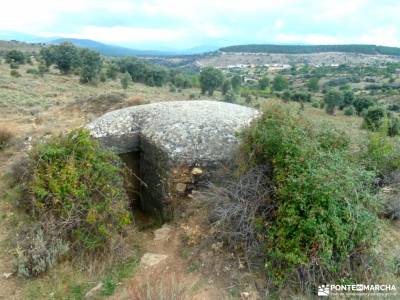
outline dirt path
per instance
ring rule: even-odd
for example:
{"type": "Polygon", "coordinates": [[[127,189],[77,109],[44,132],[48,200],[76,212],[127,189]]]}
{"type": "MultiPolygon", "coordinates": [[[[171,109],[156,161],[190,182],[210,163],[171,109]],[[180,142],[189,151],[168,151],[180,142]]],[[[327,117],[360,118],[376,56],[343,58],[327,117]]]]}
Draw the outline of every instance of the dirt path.
{"type": "MultiPolygon", "coordinates": [[[[6,224],[6,218],[10,215],[11,211],[7,204],[3,199],[5,191],[4,184],[1,180],[0,183],[0,249],[0,299],[21,299],[20,292],[17,285],[16,280],[13,276],[12,272],[14,271],[13,264],[12,255],[6,251],[5,242],[8,236],[8,232],[6,224]]],[[[11,155],[4,153],[0,153],[0,178],[2,177],[6,169],[7,164],[11,155]]]]}
{"type": "Polygon", "coordinates": [[[156,231],[147,233],[143,246],[145,253],[142,258],[139,268],[135,275],[124,284],[126,287],[111,299],[117,300],[162,299],[208,300],[209,299],[224,299],[228,298],[225,290],[216,283],[209,280],[201,274],[197,272],[189,272],[187,263],[182,256],[183,246],[181,235],[181,229],[176,225],[165,225],[156,231]]]}

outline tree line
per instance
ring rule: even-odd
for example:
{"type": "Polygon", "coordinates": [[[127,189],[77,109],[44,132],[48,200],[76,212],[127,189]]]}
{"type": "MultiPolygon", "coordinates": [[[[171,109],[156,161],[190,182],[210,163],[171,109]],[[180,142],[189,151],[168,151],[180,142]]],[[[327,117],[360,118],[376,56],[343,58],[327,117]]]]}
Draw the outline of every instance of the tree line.
{"type": "MultiPolygon", "coordinates": [[[[107,79],[113,80],[120,79],[123,88],[127,88],[130,82],[137,82],[152,86],[160,87],[167,84],[180,89],[187,88],[198,85],[196,76],[185,72],[152,64],[135,57],[113,58],[111,59],[101,56],[99,52],[85,48],[80,48],[67,41],[58,45],[52,45],[41,48],[39,54],[35,57],[38,62],[37,69],[28,69],[27,73],[43,75],[49,71],[51,67],[55,67],[64,75],[72,74],[79,75],[80,82],[84,84],[89,83],[105,82],[107,79]]],[[[31,62],[31,55],[27,55],[21,51],[17,50],[11,50],[5,54],[5,61],[10,64],[10,69],[17,69],[19,65],[31,62]]]]}

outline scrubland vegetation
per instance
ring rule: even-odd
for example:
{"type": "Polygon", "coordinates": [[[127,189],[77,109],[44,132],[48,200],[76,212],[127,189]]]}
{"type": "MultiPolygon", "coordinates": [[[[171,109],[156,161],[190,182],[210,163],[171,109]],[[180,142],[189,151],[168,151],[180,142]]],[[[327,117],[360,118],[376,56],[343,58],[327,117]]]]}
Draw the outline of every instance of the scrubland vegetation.
{"type": "Polygon", "coordinates": [[[397,272],[398,247],[394,253],[383,253],[378,245],[386,242],[385,233],[390,225],[385,218],[397,219],[394,196],[398,189],[399,141],[387,136],[385,128],[365,135],[357,130],[361,137],[354,139],[352,135],[344,132],[331,122],[326,123],[326,119],[316,120],[312,111],[299,112],[293,105],[284,105],[276,101],[263,107],[264,116],[243,133],[238,176],[206,193],[211,203],[210,219],[214,227],[215,239],[221,241],[230,249],[238,249],[246,258],[248,265],[259,272],[265,272],[271,295],[292,295],[297,291],[311,296],[322,282],[335,282],[339,284],[352,284],[358,282],[383,282],[387,279],[398,283],[397,272]]]}
{"type": "MultiPolygon", "coordinates": [[[[17,50],[6,52],[0,69],[0,103],[4,120],[13,123],[13,127],[0,123],[0,158],[2,172],[8,174],[1,179],[3,225],[10,233],[5,247],[14,257],[13,273],[29,279],[15,279],[24,298],[39,299],[50,293],[57,299],[80,299],[100,281],[102,285],[99,298],[113,295],[122,279],[133,276],[138,263],[141,243],[145,236],[133,225],[138,222],[132,214],[124,180],[126,169],[118,156],[104,150],[85,131],[78,128],[94,117],[113,109],[155,101],[209,98],[259,108],[263,113],[262,117],[241,134],[241,147],[236,169],[228,182],[220,183],[205,192],[207,207],[207,227],[211,228],[207,235],[193,234],[186,241],[185,247],[195,247],[203,240],[222,247],[241,262],[243,257],[248,270],[264,281],[259,293],[271,297],[302,295],[309,298],[320,283],[398,283],[400,246],[396,237],[400,215],[399,194],[400,175],[399,64],[389,62],[379,66],[317,66],[301,65],[276,71],[261,66],[235,69],[204,68],[198,72],[162,67],[137,58],[106,58],[91,50],[81,49],[67,43],[44,48],[33,57],[17,50]],[[55,286],[45,282],[58,277],[55,286]]],[[[163,288],[143,283],[128,288],[129,295],[157,297],[163,288]]],[[[166,294],[184,298],[183,287],[168,282],[166,294]]],[[[201,270],[197,263],[187,269],[201,270]]]]}
{"type": "MultiPolygon", "coordinates": [[[[264,116],[255,126],[246,133],[243,143],[244,151],[251,163],[256,165],[270,163],[273,173],[272,180],[273,194],[270,214],[262,221],[266,247],[266,262],[265,267],[273,283],[277,285],[295,281],[302,287],[314,287],[323,280],[334,281],[358,280],[354,272],[365,259],[361,256],[368,255],[367,250],[373,245],[379,229],[376,212],[379,204],[373,193],[374,173],[362,167],[359,160],[354,159],[354,152],[350,153],[349,140],[345,133],[329,127],[318,129],[314,127],[303,116],[297,116],[281,107],[277,106],[266,109],[264,116]]],[[[366,270],[369,266],[360,266],[366,270]]]]}

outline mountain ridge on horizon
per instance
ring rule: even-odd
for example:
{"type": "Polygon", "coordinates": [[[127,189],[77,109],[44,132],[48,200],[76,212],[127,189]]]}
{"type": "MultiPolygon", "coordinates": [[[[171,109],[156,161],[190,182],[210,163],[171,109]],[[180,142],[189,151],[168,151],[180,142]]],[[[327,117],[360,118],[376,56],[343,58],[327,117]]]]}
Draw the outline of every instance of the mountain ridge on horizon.
{"type": "Polygon", "coordinates": [[[220,46],[210,45],[201,45],[186,49],[165,49],[165,48],[158,50],[122,46],[101,42],[92,39],[72,38],[68,38],[60,36],[48,37],[44,37],[23,33],[2,31],[4,32],[0,32],[0,40],[10,41],[14,40],[29,43],[34,43],[57,44],[64,42],[70,42],[79,47],[83,47],[99,51],[102,54],[106,56],[161,56],[184,55],[199,54],[218,50],[220,46]]]}
{"type": "Polygon", "coordinates": [[[9,32],[0,32],[0,40],[15,40],[23,42],[32,43],[59,44],[63,42],[70,42],[77,46],[95,50],[106,56],[174,56],[203,54],[209,52],[219,51],[233,53],[241,52],[248,53],[264,53],[299,54],[332,52],[353,53],[379,55],[379,54],[386,55],[400,56],[400,48],[376,45],[372,44],[341,44],[335,45],[331,44],[323,45],[295,44],[273,44],[269,43],[261,44],[241,44],[221,47],[216,45],[203,45],[186,49],[168,49],[162,48],[159,50],[152,50],[131,48],[105,43],[90,39],[55,37],[42,37],[23,33],[9,32]]]}

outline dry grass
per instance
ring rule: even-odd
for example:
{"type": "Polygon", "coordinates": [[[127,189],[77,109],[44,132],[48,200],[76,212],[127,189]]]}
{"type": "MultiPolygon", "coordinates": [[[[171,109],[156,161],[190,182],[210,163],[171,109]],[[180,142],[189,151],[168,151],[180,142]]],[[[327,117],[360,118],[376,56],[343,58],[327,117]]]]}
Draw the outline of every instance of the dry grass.
{"type": "Polygon", "coordinates": [[[152,102],[189,99],[190,94],[199,94],[199,89],[186,89],[181,92],[170,92],[167,86],[161,88],[155,87],[151,87],[138,83],[133,83],[125,90],[122,89],[119,80],[111,80],[97,85],[87,85],[79,84],[79,80],[78,76],[72,74],[67,76],[60,75],[57,70],[53,69],[42,77],[32,74],[25,73],[27,69],[36,67],[36,62],[34,66],[28,65],[22,65],[18,70],[22,77],[18,78],[10,76],[9,64],[0,64],[0,108],[5,111],[16,113],[21,111],[25,113],[30,114],[32,110],[45,110],[49,108],[66,104],[71,104],[81,99],[87,99],[93,96],[104,94],[117,93],[125,93],[127,101],[132,101],[136,103],[138,100],[152,102]]]}
{"type": "MultiPolygon", "coordinates": [[[[0,126],[7,125],[15,129],[16,135],[20,140],[32,137],[33,139],[48,134],[58,134],[84,125],[104,112],[129,106],[153,102],[187,100],[191,94],[200,94],[198,89],[185,89],[180,92],[170,92],[167,86],[161,88],[148,86],[138,83],[132,83],[125,91],[118,80],[109,80],[104,83],[100,82],[97,86],[80,84],[78,76],[72,74],[67,76],[60,75],[57,69],[52,69],[42,77],[38,75],[25,73],[27,69],[37,67],[37,61],[32,65],[21,65],[18,70],[23,77],[17,78],[11,76],[9,65],[4,63],[0,64],[0,126]],[[115,102],[107,100],[108,95],[117,95],[124,94],[115,102]]],[[[205,96],[195,97],[201,99],[210,98],[205,96]]],[[[213,99],[221,97],[217,93],[213,99]]]]}
{"type": "Polygon", "coordinates": [[[133,281],[129,286],[126,293],[127,299],[136,300],[180,300],[191,299],[187,296],[188,288],[184,283],[184,279],[181,274],[180,277],[173,273],[168,275],[160,271],[156,271],[148,274],[147,278],[141,278],[139,282],[139,280],[133,281]]]}

